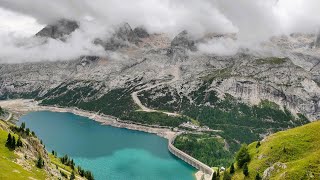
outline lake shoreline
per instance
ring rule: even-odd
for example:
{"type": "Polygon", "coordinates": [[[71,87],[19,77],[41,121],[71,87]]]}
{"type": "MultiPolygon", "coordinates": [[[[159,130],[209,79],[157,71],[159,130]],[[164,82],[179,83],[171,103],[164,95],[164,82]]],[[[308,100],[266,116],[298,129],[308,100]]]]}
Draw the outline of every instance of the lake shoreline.
{"type": "MultiPolygon", "coordinates": [[[[16,99],[12,100],[8,100],[0,101],[0,106],[8,110],[13,113],[13,117],[17,119],[22,116],[30,112],[45,111],[59,112],[70,113],[81,116],[86,117],[94,121],[98,122],[102,125],[112,126],[112,127],[128,129],[131,130],[144,132],[157,135],[158,136],[167,139],[169,143],[181,132],[172,130],[168,128],[149,126],[131,123],[127,121],[123,121],[118,119],[118,118],[106,115],[102,115],[95,112],[91,112],[76,108],[61,107],[49,106],[42,106],[36,101],[32,99],[16,99]]],[[[198,171],[194,174],[193,174],[196,180],[200,180],[204,174],[202,171],[198,171]]]]}
{"type": "Polygon", "coordinates": [[[119,120],[118,118],[106,115],[102,115],[95,112],[91,112],[76,108],[61,107],[49,106],[42,106],[38,104],[38,102],[31,99],[17,99],[11,100],[0,101],[0,106],[12,112],[16,118],[17,118],[30,112],[43,111],[62,112],[66,112],[81,116],[86,117],[94,121],[98,122],[102,125],[106,125],[119,128],[123,128],[131,130],[140,131],[148,133],[155,134],[161,137],[165,138],[169,140],[176,136],[179,132],[172,131],[171,129],[167,128],[151,126],[143,125],[132,123],[125,121],[119,120]]]}

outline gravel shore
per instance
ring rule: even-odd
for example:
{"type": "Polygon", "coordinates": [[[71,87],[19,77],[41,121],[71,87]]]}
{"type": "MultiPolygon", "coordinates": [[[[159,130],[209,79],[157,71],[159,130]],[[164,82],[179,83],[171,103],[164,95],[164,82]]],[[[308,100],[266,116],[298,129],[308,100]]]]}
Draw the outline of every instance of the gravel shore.
{"type": "Polygon", "coordinates": [[[40,111],[66,112],[69,112],[78,115],[86,117],[95,121],[99,122],[103,125],[107,125],[120,128],[123,128],[151,133],[156,134],[167,139],[170,139],[175,136],[177,132],[172,131],[172,130],[167,128],[153,127],[125,122],[121,121],[114,117],[86,111],[75,108],[64,108],[49,106],[40,106],[37,101],[25,99],[17,99],[13,100],[0,101],[0,106],[8,110],[13,113],[15,118],[18,118],[23,115],[29,112],[40,111]]]}

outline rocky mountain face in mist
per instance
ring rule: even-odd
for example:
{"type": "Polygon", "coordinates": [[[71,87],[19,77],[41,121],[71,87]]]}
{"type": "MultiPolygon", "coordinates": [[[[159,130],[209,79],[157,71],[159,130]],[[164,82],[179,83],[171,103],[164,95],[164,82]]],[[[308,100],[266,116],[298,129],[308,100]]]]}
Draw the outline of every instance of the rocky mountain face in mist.
{"type": "Polygon", "coordinates": [[[148,37],[149,35],[143,28],[139,27],[132,30],[131,26],[127,23],[125,23],[117,27],[115,32],[111,38],[106,40],[98,39],[95,40],[94,43],[102,46],[106,50],[114,51],[120,48],[127,47],[129,47],[130,44],[137,44],[139,41],[139,37],[148,37]]]}
{"type": "MultiPolygon", "coordinates": [[[[164,103],[164,107],[177,103],[181,103],[182,98],[192,104],[197,100],[192,96],[193,92],[216,92],[218,97],[223,99],[227,94],[249,105],[257,105],[262,100],[269,100],[294,113],[302,113],[312,120],[320,119],[320,37],[315,43],[317,48],[308,47],[314,40],[315,35],[293,35],[289,37],[278,37],[273,39],[269,45],[280,49],[283,55],[278,57],[261,55],[243,50],[232,56],[219,56],[201,53],[197,49],[197,40],[191,38],[187,31],[183,31],[171,40],[164,34],[150,34],[143,28],[139,27],[132,29],[128,23],[120,25],[112,37],[108,39],[96,39],[93,43],[103,46],[106,50],[115,52],[118,56],[102,57],[92,57],[84,56],[77,59],[66,61],[33,63],[11,64],[1,64],[0,69],[0,99],[17,98],[36,98],[40,100],[53,100],[59,105],[59,98],[68,93],[72,96],[76,94],[69,105],[74,106],[81,102],[88,102],[96,100],[113,90],[120,89],[126,89],[130,92],[153,86],[147,93],[141,92],[140,96],[146,98],[150,101],[156,101],[164,97],[168,97],[168,102],[164,103]],[[162,83],[159,87],[155,84],[175,79],[169,83],[162,83]],[[206,84],[205,88],[200,89],[203,84],[206,84]]],[[[60,38],[73,32],[79,25],[75,22],[63,20],[54,25],[48,25],[36,35],[51,38],[60,38]]],[[[211,107],[210,103],[203,104],[211,107]]],[[[225,38],[222,36],[214,38],[225,38]]]]}
{"type": "Polygon", "coordinates": [[[320,30],[319,32],[316,39],[315,43],[315,47],[318,48],[320,47],[320,30]]]}
{"type": "Polygon", "coordinates": [[[77,29],[79,28],[79,26],[77,22],[64,19],[62,19],[57,22],[57,23],[50,25],[48,25],[36,34],[36,36],[43,37],[49,37],[55,39],[63,39],[65,35],[66,36],[69,35],[77,29]]]}

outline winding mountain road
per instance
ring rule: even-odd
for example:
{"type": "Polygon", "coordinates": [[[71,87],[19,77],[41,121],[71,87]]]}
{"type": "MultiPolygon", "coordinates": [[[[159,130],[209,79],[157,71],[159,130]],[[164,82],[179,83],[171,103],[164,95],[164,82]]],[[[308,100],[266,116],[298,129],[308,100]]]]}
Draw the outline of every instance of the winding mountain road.
{"type": "Polygon", "coordinates": [[[180,66],[175,66],[169,71],[171,71],[171,75],[172,75],[175,77],[171,80],[166,82],[162,82],[145,88],[138,91],[133,92],[131,95],[131,96],[135,103],[139,106],[141,110],[138,111],[151,112],[158,112],[166,114],[172,116],[182,116],[179,114],[170,112],[166,112],[157,110],[151,109],[143,105],[140,100],[138,96],[138,95],[140,92],[150,90],[156,87],[161,85],[168,84],[172,83],[180,79],[180,66]]]}

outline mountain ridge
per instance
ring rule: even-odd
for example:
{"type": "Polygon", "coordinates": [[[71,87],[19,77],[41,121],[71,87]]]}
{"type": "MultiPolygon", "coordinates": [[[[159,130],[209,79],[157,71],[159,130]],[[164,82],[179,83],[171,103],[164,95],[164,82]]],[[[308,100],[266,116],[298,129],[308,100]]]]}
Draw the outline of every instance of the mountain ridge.
{"type": "MultiPolygon", "coordinates": [[[[209,125],[218,130],[228,131],[226,127],[232,128],[232,118],[240,122],[235,127],[242,128],[242,132],[248,131],[247,135],[242,138],[235,136],[231,138],[226,136],[233,143],[239,144],[252,139],[256,140],[274,132],[299,125],[308,121],[319,119],[320,115],[320,55],[317,48],[310,48],[310,43],[314,41],[314,36],[299,34],[283,37],[274,38],[265,44],[267,46],[276,47],[285,52],[280,56],[268,56],[251,52],[243,49],[234,55],[222,56],[200,52],[196,47],[202,42],[192,38],[187,31],[183,31],[171,40],[166,34],[152,34],[136,35],[137,30],[131,28],[129,24],[125,23],[117,29],[111,39],[120,39],[121,44],[110,44],[114,56],[101,57],[95,56],[83,56],[73,60],[65,61],[11,64],[1,64],[0,69],[0,99],[25,98],[36,99],[44,104],[68,107],[75,107],[115,116],[137,120],[137,117],[150,116],[138,111],[139,109],[133,101],[131,94],[138,91],[137,96],[144,106],[151,109],[189,116],[205,125],[209,125]],[[265,100],[276,104],[280,107],[272,114],[267,114],[263,111],[269,107],[261,106],[265,100]],[[267,125],[263,129],[249,124],[241,125],[243,117],[247,117],[253,122],[259,121],[267,125]],[[215,113],[224,114],[228,117],[217,128],[212,121],[217,120],[215,113]],[[286,119],[282,122],[274,114],[278,114],[286,119]],[[178,71],[179,76],[176,76],[176,71],[172,71],[173,67],[178,71]],[[208,118],[200,115],[204,113],[208,113],[208,118]],[[163,83],[172,80],[176,79],[170,83],[163,83]],[[234,113],[237,117],[230,117],[234,113]],[[229,108],[225,106],[229,103],[229,108]],[[257,119],[258,115],[262,119],[257,119]]],[[[217,40],[221,38],[229,38],[222,36],[212,36],[210,40],[217,40]]],[[[116,42],[109,39],[102,39],[103,43],[116,42]]]]}

